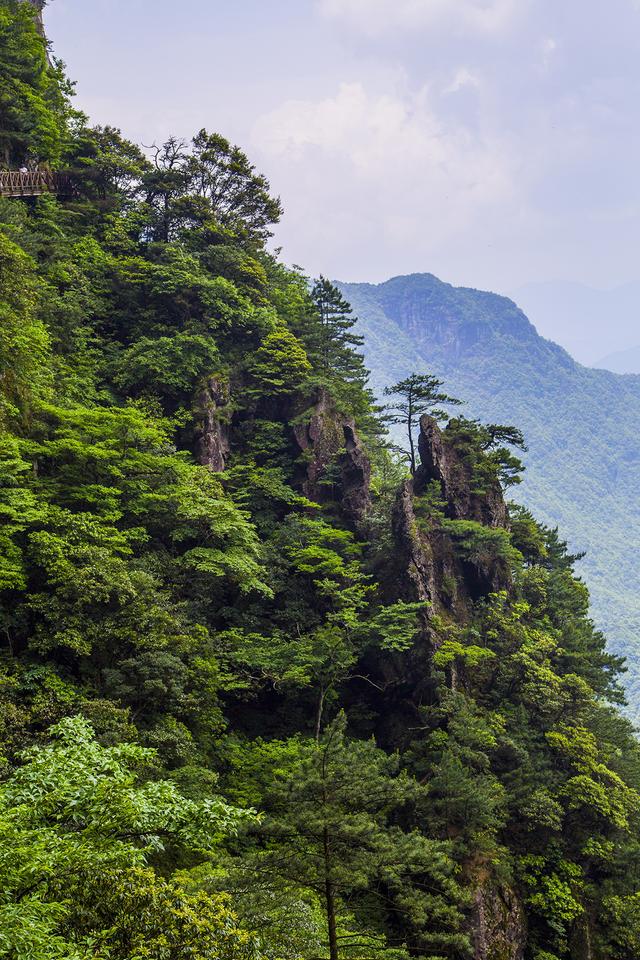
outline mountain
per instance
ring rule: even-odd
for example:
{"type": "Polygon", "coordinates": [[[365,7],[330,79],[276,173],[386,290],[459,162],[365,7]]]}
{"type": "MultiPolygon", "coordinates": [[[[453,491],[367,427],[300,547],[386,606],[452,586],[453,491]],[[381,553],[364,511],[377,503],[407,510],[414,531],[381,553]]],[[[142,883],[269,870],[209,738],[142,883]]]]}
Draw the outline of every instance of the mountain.
{"type": "MultiPolygon", "coordinates": [[[[0,0],[0,106],[8,115],[0,133],[0,157],[16,174],[0,186],[0,391],[0,956],[14,960],[552,960],[634,960],[640,944],[640,741],[619,710],[618,662],[589,618],[589,598],[561,536],[503,498],[513,459],[487,428],[458,417],[414,423],[417,454],[411,472],[386,447],[347,302],[334,285],[285,266],[267,244],[282,207],[248,157],[219,134],[200,130],[189,143],[170,138],[151,159],[113,127],[94,127],[72,108],[62,66],[48,52],[32,3],[0,0]],[[35,159],[63,177],[20,178],[19,169],[35,159]],[[17,199],[6,182],[17,180],[24,189],[17,199]]],[[[513,303],[422,277],[387,286],[375,311],[379,362],[395,367],[432,318],[433,353],[463,362],[492,340],[491,357],[476,374],[498,383],[516,345],[525,344],[532,379],[549,367],[567,378],[581,372],[562,350],[540,339],[513,303]]]]}
{"type": "Polygon", "coordinates": [[[608,370],[622,374],[636,374],[640,372],[640,346],[636,346],[625,350],[617,351],[606,356],[593,364],[594,367],[608,370]]]}
{"type": "Polygon", "coordinates": [[[542,337],[512,300],[488,292],[454,287],[426,273],[394,278],[380,285],[343,283],[340,287],[359,318],[359,332],[365,336],[365,355],[375,392],[380,396],[384,387],[414,371],[433,371],[444,380],[448,392],[466,401],[465,415],[485,420],[518,425],[524,431],[529,449],[524,458],[527,467],[524,482],[515,492],[546,524],[558,525],[574,551],[587,553],[579,568],[591,592],[594,618],[607,635],[612,650],[629,658],[625,683],[633,717],[640,713],[640,566],[637,559],[640,542],[640,376],[625,376],[581,366],[560,346],[542,337]]]}
{"type": "MultiPolygon", "coordinates": [[[[640,317],[640,283],[630,283],[608,290],[599,290],[583,284],[559,281],[525,284],[511,294],[523,308],[541,334],[552,339],[561,345],[580,362],[587,365],[604,365],[596,362],[611,353],[635,347],[638,342],[637,334],[640,317]]],[[[633,370],[621,371],[640,373],[640,363],[633,370]]]]}

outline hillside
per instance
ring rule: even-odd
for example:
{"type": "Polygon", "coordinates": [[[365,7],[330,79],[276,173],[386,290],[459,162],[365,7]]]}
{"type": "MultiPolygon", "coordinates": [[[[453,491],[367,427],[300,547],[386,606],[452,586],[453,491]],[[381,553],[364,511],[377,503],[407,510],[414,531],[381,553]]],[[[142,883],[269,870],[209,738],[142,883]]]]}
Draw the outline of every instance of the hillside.
{"type": "MultiPolygon", "coordinates": [[[[0,955],[9,960],[635,960],[640,950],[640,743],[620,711],[619,664],[589,620],[589,597],[561,537],[521,508],[506,505],[502,483],[514,464],[495,431],[459,417],[437,417],[433,394],[412,426],[418,453],[411,471],[386,448],[348,306],[335,285],[283,265],[268,245],[282,206],[244,152],[217,133],[199,130],[187,144],[170,137],[152,158],[113,127],[95,127],[73,104],[61,66],[47,51],[33,3],[0,0],[0,104],[9,120],[0,131],[0,155],[14,178],[35,162],[52,174],[19,198],[0,197],[0,955]]],[[[478,309],[457,342],[464,354],[492,312],[478,309]]],[[[511,306],[498,335],[509,343],[511,324],[529,327],[511,306]]]]}
{"type": "Polygon", "coordinates": [[[449,392],[467,402],[466,416],[518,425],[524,431],[529,447],[525,480],[515,494],[548,524],[559,525],[574,551],[587,553],[579,568],[591,591],[595,619],[606,633],[611,650],[628,657],[628,673],[625,680],[632,715],[640,715],[640,567],[636,557],[640,542],[640,446],[637,426],[640,419],[640,376],[623,376],[579,365],[559,346],[539,336],[532,324],[511,300],[486,292],[453,287],[426,273],[396,278],[380,285],[342,284],[341,288],[360,319],[359,330],[365,337],[365,353],[376,393],[413,370],[432,370],[444,379],[449,392]]]}

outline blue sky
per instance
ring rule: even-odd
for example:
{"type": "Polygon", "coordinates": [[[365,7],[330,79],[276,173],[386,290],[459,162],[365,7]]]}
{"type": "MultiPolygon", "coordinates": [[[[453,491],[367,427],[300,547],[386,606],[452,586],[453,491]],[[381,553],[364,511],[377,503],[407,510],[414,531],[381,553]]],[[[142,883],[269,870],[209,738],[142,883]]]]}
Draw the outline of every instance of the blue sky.
{"type": "Polygon", "coordinates": [[[603,288],[637,280],[640,231],[640,0],[227,0],[52,0],[46,14],[49,35],[78,85],[78,102],[97,122],[117,124],[129,136],[148,145],[173,133],[187,137],[203,126],[220,131],[243,146],[283,199],[286,213],[276,238],[289,261],[344,280],[379,280],[398,273],[428,270],[452,282],[506,291],[534,281],[575,281],[603,288]]]}

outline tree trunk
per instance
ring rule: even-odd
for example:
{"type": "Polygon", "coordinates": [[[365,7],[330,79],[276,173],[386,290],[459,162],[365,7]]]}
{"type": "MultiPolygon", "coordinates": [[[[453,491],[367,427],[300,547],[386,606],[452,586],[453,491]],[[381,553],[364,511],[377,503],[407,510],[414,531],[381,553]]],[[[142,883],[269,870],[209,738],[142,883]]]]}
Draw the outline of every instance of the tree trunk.
{"type": "Polygon", "coordinates": [[[319,691],[315,728],[315,737],[316,743],[319,743],[322,729],[322,720],[325,696],[326,692],[324,687],[321,687],[319,691]]]}
{"type": "Polygon", "coordinates": [[[410,465],[411,475],[414,477],[416,470],[415,447],[413,437],[413,399],[410,391],[408,398],[408,412],[407,419],[408,435],[410,450],[410,465]]]}
{"type": "Polygon", "coordinates": [[[408,434],[409,438],[410,452],[410,468],[412,476],[414,476],[416,471],[415,450],[413,436],[412,424],[410,424],[408,434]]]}
{"type": "Polygon", "coordinates": [[[339,960],[338,953],[338,946],[336,926],[335,897],[330,866],[330,857],[329,836],[328,829],[325,827],[323,831],[323,844],[325,875],[325,888],[326,910],[329,944],[330,960],[339,960]]]}

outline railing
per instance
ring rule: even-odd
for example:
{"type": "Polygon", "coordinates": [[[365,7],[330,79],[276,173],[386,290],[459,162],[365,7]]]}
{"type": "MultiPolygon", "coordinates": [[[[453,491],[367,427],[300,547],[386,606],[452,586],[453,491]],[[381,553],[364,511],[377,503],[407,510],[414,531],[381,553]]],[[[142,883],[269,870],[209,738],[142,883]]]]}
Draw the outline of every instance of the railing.
{"type": "Polygon", "coordinates": [[[52,193],[60,195],[71,195],[73,191],[71,181],[68,175],[44,171],[0,171],[0,196],[16,198],[38,196],[43,194],[52,193]]]}

